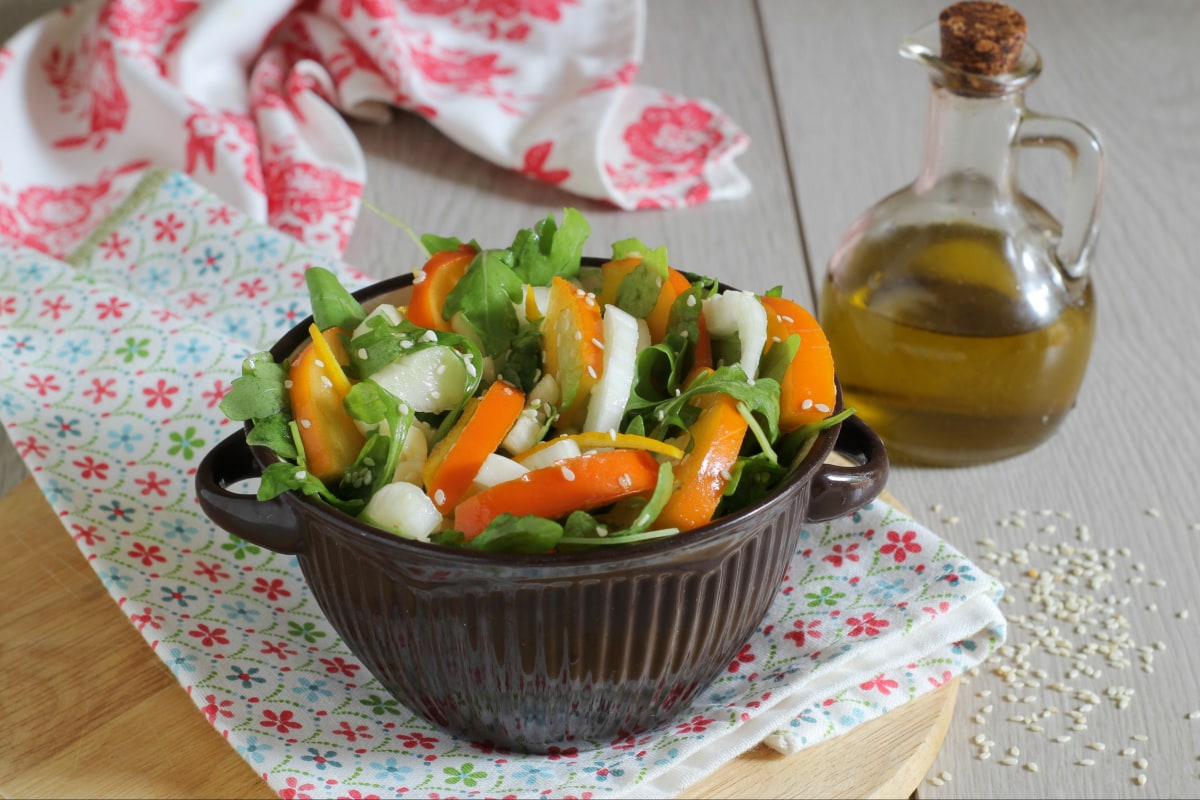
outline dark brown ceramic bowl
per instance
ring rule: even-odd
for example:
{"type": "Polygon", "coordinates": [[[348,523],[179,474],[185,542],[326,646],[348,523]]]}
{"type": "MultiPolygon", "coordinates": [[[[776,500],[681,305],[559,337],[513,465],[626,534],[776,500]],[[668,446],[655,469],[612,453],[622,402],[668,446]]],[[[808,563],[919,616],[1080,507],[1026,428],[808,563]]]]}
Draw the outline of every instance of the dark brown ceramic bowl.
{"type": "MultiPolygon", "coordinates": [[[[533,753],[568,744],[581,749],[606,745],[616,737],[662,727],[725,669],[762,620],[781,583],[804,524],[838,517],[865,505],[884,488],[889,466],[882,441],[865,425],[853,417],[822,434],[785,485],[761,503],[674,538],[586,552],[539,555],[474,552],[403,539],[292,492],[266,502],[228,488],[257,475],[277,457],[267,449],[246,445],[244,430],[229,436],[205,456],[197,475],[200,505],[219,526],[246,540],[280,553],[296,554],[306,580],[329,621],[360,660],[389,691],[412,711],[459,736],[533,753]],[[858,465],[845,467],[824,463],[835,449],[858,465]]],[[[408,275],[369,286],[355,295],[369,308],[384,300],[402,305],[412,280],[408,275]]],[[[271,348],[278,361],[296,352],[307,336],[307,319],[271,348]]]]}

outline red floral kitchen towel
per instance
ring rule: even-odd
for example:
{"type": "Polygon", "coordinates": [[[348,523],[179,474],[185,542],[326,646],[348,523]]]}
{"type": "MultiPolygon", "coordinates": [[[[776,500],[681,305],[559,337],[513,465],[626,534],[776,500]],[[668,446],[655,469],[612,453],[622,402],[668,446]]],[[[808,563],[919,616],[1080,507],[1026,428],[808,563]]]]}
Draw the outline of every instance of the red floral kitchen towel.
{"type": "Polygon", "coordinates": [[[750,185],[732,161],[749,144],[746,135],[713,104],[634,84],[645,35],[644,0],[89,0],[84,0],[34,22],[0,48],[0,235],[55,256],[65,256],[110,213],[147,168],[178,169],[251,216],[329,253],[341,253],[349,239],[366,178],[363,154],[343,115],[383,122],[395,108],[418,113],[466,149],[509,169],[627,209],[673,207],[745,195],[750,185]]]}

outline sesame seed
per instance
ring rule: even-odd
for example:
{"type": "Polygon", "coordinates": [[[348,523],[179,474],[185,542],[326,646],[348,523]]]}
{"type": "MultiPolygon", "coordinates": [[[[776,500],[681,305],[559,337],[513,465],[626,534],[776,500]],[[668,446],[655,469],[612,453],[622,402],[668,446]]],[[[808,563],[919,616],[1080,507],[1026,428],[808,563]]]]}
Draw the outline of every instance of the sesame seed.
{"type": "Polygon", "coordinates": [[[1135,783],[1140,786],[1145,785],[1147,781],[1147,777],[1144,773],[1139,773],[1134,779],[1135,783]]]}
{"type": "Polygon", "coordinates": [[[332,380],[326,375],[321,375],[321,384],[327,388],[332,388],[333,384],[332,380]]]}
{"type": "Polygon", "coordinates": [[[1148,741],[1149,737],[1143,734],[1136,734],[1129,737],[1134,741],[1143,742],[1148,741]]]}
{"type": "Polygon", "coordinates": [[[1106,746],[1103,742],[1094,742],[1087,745],[1090,749],[1097,751],[1101,751],[1105,750],[1106,746]]]}
{"type": "Polygon", "coordinates": [[[295,474],[295,478],[299,480],[304,480],[308,477],[308,473],[304,470],[297,470],[295,474]]]}
{"type": "Polygon", "coordinates": [[[1134,766],[1139,769],[1143,770],[1147,768],[1148,764],[1148,759],[1144,758],[1139,758],[1134,762],[1134,766]]]}
{"type": "Polygon", "coordinates": [[[593,366],[589,365],[587,368],[587,372],[590,377],[594,380],[598,378],[597,372],[593,366]]]}
{"type": "Polygon", "coordinates": [[[1187,714],[1186,717],[1188,720],[1200,719],[1200,711],[1192,711],[1187,714]]]}
{"type": "Polygon", "coordinates": [[[360,360],[366,360],[369,356],[368,352],[365,348],[361,348],[356,352],[360,360]]]}
{"type": "Polygon", "coordinates": [[[311,420],[307,419],[300,419],[299,422],[300,426],[305,429],[310,429],[312,424],[311,420]]]}
{"type": "Polygon", "coordinates": [[[1030,762],[1025,765],[1025,769],[1031,772],[1037,773],[1039,770],[1038,764],[1034,762],[1030,762]]]}
{"type": "Polygon", "coordinates": [[[439,489],[435,491],[434,498],[435,504],[439,506],[439,507],[444,505],[446,501],[446,495],[443,489],[439,489]]]}
{"type": "Polygon", "coordinates": [[[1000,759],[999,763],[1006,766],[1016,766],[1018,763],[1018,759],[1010,757],[1005,758],[1000,759]]]}
{"type": "Polygon", "coordinates": [[[574,481],[576,476],[572,470],[565,466],[561,466],[561,473],[564,479],[568,481],[574,481]]]}
{"type": "Polygon", "coordinates": [[[413,285],[423,283],[427,276],[424,270],[419,269],[413,271],[413,285]]]}
{"type": "Polygon", "coordinates": [[[323,360],[319,359],[314,359],[313,363],[316,367],[321,368],[325,367],[323,360]]]}
{"type": "Polygon", "coordinates": [[[1092,759],[1088,758],[1084,758],[1076,761],[1075,763],[1078,765],[1088,767],[1093,766],[1096,762],[1092,759]]]}
{"type": "Polygon", "coordinates": [[[284,384],[285,388],[290,389],[294,386],[293,381],[289,379],[285,379],[284,384]]]}

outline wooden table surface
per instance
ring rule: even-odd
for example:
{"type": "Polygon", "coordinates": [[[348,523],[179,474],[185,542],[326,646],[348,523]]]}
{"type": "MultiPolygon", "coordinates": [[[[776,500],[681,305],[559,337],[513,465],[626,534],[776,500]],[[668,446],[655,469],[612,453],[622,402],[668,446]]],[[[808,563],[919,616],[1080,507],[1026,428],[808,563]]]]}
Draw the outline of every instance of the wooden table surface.
{"type": "MultiPolygon", "coordinates": [[[[1098,336],[1078,406],[1052,441],[1032,452],[997,464],[951,470],[895,466],[890,487],[924,523],[1006,581],[1009,646],[965,683],[946,740],[920,789],[921,797],[1180,797],[1200,795],[1200,713],[1200,635],[1196,577],[1200,572],[1200,425],[1195,409],[1200,390],[1200,264],[1200,3],[1181,0],[1148,3],[1064,0],[1019,3],[1046,69],[1026,97],[1031,108],[1082,120],[1099,132],[1107,152],[1106,191],[1095,266],[1098,336]]],[[[840,235],[863,209],[915,177],[928,88],[924,73],[895,55],[903,35],[934,17],[943,4],[932,0],[842,0],[649,0],[646,58],[640,81],[715,101],[751,135],[751,149],[738,161],[755,185],[747,199],[667,212],[621,213],[525,180],[465,153],[419,119],[402,116],[386,127],[356,125],[369,163],[368,199],[418,228],[505,242],[513,229],[568,204],[585,210],[598,243],[632,236],[668,245],[673,263],[751,289],[783,284],[789,295],[808,302],[840,235]]],[[[364,215],[347,259],[380,278],[411,268],[406,241],[385,223],[364,215]]],[[[1035,153],[1022,159],[1022,184],[1052,209],[1060,208],[1067,169],[1052,153],[1035,153]]],[[[0,39],[59,1],[0,0],[0,39]]],[[[0,492],[14,489],[27,473],[7,442],[0,456],[0,492]]]]}

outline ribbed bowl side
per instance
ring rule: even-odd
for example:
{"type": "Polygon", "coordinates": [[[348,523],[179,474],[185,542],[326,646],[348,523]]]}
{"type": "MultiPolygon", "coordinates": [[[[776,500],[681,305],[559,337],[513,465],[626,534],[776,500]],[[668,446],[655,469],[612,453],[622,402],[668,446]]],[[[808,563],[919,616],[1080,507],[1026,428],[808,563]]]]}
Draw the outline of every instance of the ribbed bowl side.
{"type": "Polygon", "coordinates": [[[437,552],[424,565],[391,562],[375,542],[311,530],[300,562],[317,600],[347,645],[389,691],[414,712],[462,737],[538,753],[554,746],[594,747],[665,724],[726,669],[761,621],[775,595],[797,543],[805,503],[788,503],[754,519],[754,531],[736,531],[690,553],[665,556],[661,564],[622,564],[578,575],[480,565],[435,573],[437,552]]]}

